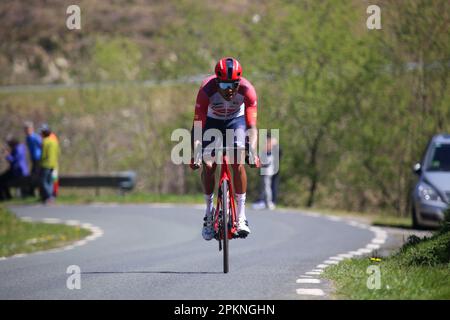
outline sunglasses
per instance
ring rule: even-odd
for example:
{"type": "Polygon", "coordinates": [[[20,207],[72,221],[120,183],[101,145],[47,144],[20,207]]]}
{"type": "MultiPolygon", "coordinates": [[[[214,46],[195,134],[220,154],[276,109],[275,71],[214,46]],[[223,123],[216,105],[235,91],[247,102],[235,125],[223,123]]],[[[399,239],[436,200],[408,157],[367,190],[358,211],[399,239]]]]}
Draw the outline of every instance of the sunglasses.
{"type": "Polygon", "coordinates": [[[220,88],[220,89],[224,90],[231,89],[236,89],[239,85],[239,81],[235,81],[231,82],[219,82],[218,84],[220,88]]]}

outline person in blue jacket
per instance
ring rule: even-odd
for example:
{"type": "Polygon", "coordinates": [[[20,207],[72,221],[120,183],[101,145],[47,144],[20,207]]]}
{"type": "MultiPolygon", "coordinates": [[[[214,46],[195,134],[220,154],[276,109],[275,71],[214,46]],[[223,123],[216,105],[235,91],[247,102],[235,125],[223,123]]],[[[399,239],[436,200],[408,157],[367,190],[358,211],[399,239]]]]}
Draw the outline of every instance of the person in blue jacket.
{"type": "MultiPolygon", "coordinates": [[[[31,176],[35,178],[35,179],[39,179],[41,167],[40,169],[40,163],[42,155],[42,139],[41,135],[35,132],[33,123],[30,121],[26,121],[24,124],[24,129],[26,137],[26,142],[28,149],[30,158],[31,166],[31,176]]],[[[32,182],[25,195],[30,196],[35,196],[35,187],[32,182]]]]}
{"type": "Polygon", "coordinates": [[[31,164],[32,164],[31,171],[31,175],[39,176],[39,164],[41,159],[42,153],[42,137],[35,132],[33,122],[27,121],[24,125],[24,129],[26,136],[26,142],[30,156],[31,164]]]}
{"type": "Polygon", "coordinates": [[[26,148],[24,144],[19,142],[15,137],[9,137],[6,142],[8,143],[4,149],[5,157],[9,164],[9,168],[5,172],[0,175],[0,201],[5,200],[11,199],[11,195],[8,186],[8,182],[17,178],[27,176],[29,175],[29,171],[26,156],[26,148]]]}

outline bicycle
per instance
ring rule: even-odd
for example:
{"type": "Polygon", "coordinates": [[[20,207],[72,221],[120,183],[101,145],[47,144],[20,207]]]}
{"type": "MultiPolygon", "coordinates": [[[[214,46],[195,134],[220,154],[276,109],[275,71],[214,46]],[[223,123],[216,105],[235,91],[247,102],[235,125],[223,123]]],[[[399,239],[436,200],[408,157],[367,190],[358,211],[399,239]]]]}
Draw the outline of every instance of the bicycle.
{"type": "MultiPolygon", "coordinates": [[[[205,148],[204,151],[213,150],[222,154],[222,163],[218,162],[221,166],[219,183],[218,184],[218,194],[216,206],[213,216],[214,238],[219,242],[219,252],[223,250],[223,273],[229,273],[229,240],[239,238],[246,238],[248,234],[239,234],[237,231],[237,224],[236,211],[231,174],[229,167],[228,158],[225,151],[230,150],[241,151],[246,149],[244,148],[228,147],[219,147],[217,148],[205,148]]],[[[248,163],[248,157],[246,157],[246,163],[248,163]]]]}

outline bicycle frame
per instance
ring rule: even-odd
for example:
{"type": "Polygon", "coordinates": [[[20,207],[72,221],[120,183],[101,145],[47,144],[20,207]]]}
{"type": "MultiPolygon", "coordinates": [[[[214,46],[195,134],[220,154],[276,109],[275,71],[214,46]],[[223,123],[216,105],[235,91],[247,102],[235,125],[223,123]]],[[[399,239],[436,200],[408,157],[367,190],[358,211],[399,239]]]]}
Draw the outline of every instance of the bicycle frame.
{"type": "MultiPolygon", "coordinates": [[[[227,208],[231,208],[231,214],[229,217],[231,220],[229,224],[230,226],[228,229],[228,239],[233,239],[236,232],[236,212],[232,182],[230,169],[229,168],[228,158],[225,152],[222,156],[223,160],[221,166],[219,185],[219,193],[221,192],[221,187],[225,179],[228,183],[229,197],[229,205],[227,205],[227,208]]],[[[223,208],[221,195],[218,193],[217,199],[217,203],[214,216],[214,230],[216,234],[219,234],[219,211],[223,208]]],[[[219,236],[218,240],[223,240],[220,234],[219,236]]]]}

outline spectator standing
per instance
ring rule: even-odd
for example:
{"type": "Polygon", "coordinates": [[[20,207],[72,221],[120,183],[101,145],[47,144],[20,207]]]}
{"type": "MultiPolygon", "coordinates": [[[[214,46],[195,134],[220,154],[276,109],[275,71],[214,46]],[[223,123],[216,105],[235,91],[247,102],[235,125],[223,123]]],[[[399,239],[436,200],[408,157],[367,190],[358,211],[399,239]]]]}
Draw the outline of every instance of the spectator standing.
{"type": "Polygon", "coordinates": [[[39,166],[41,158],[42,152],[42,137],[34,131],[34,126],[32,122],[25,122],[24,127],[25,132],[26,136],[26,141],[32,165],[31,171],[31,175],[39,175],[39,166]]]}
{"type": "Polygon", "coordinates": [[[277,161],[277,165],[276,172],[273,172],[273,174],[271,178],[272,201],[275,206],[278,201],[278,189],[280,177],[280,167],[281,163],[282,151],[279,142],[276,138],[272,137],[269,134],[269,138],[271,141],[271,153],[277,157],[279,157],[275,160],[277,161]]]}
{"type": "MultiPolygon", "coordinates": [[[[53,189],[53,196],[56,198],[58,194],[59,188],[59,183],[58,168],[55,168],[52,173],[53,189]]],[[[59,140],[57,136],[54,132],[51,132],[49,138],[55,140],[59,147],[59,140]]],[[[59,149],[60,151],[60,148],[59,149]]]]}
{"type": "Polygon", "coordinates": [[[11,136],[7,138],[7,146],[4,150],[6,155],[6,159],[9,163],[9,168],[5,172],[0,175],[0,201],[7,200],[11,199],[11,195],[9,190],[8,183],[12,180],[17,178],[24,177],[29,175],[29,171],[27,163],[26,154],[26,148],[24,144],[19,142],[15,137],[11,136]]]}
{"type": "Polygon", "coordinates": [[[279,166],[281,155],[281,150],[277,139],[268,134],[265,149],[262,151],[266,154],[260,159],[266,159],[262,163],[262,167],[264,170],[264,175],[261,175],[260,193],[257,201],[253,203],[253,209],[262,209],[267,208],[271,210],[275,209],[278,196],[279,172],[279,166]],[[275,157],[279,157],[276,160],[275,157]]]}
{"type": "Polygon", "coordinates": [[[40,179],[41,197],[42,202],[48,204],[54,202],[53,189],[53,171],[58,169],[58,164],[60,151],[58,142],[55,138],[51,136],[52,133],[48,125],[44,124],[41,128],[41,134],[43,139],[42,146],[42,156],[40,165],[41,167],[40,179]]]}
{"type": "MultiPolygon", "coordinates": [[[[42,137],[35,132],[33,123],[30,121],[24,122],[24,129],[26,137],[26,142],[28,149],[30,157],[31,165],[31,176],[34,178],[39,179],[40,172],[39,167],[40,169],[40,162],[42,154],[42,137]]],[[[30,185],[30,189],[29,191],[30,195],[34,196],[34,187],[30,185]]]]}

